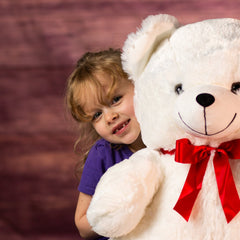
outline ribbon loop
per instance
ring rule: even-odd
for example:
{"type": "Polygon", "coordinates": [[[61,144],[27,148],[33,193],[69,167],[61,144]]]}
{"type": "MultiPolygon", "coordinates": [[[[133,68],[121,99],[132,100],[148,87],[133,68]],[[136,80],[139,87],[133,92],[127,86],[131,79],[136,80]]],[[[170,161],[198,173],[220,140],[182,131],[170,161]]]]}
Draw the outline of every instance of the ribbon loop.
{"type": "Polygon", "coordinates": [[[223,143],[217,148],[213,148],[208,146],[196,146],[192,145],[188,139],[181,139],[176,141],[176,148],[175,161],[181,163],[187,163],[192,164],[189,171],[180,196],[174,208],[176,211],[184,217],[187,222],[188,220],[197,197],[202,187],[202,183],[210,156],[212,150],[215,150],[215,153],[213,161],[216,179],[218,187],[219,195],[223,209],[227,222],[230,222],[236,215],[240,210],[240,200],[234,181],[229,162],[228,158],[236,159],[240,159],[240,140],[234,140],[229,142],[223,143]]]}

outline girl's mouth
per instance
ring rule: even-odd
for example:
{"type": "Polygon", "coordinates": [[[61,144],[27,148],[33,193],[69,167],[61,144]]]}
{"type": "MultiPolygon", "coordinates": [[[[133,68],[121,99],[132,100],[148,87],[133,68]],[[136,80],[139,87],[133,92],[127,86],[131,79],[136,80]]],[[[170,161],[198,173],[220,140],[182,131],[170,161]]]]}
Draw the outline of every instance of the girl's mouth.
{"type": "Polygon", "coordinates": [[[113,134],[122,133],[125,129],[125,127],[129,124],[130,120],[129,118],[127,121],[120,124],[114,128],[112,132],[113,134]]]}

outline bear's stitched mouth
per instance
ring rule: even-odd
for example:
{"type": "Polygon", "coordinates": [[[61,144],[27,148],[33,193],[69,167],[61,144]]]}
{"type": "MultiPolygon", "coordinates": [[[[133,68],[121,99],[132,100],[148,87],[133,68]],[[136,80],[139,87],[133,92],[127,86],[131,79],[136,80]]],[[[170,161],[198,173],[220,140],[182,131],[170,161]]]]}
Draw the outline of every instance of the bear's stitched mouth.
{"type": "Polygon", "coordinates": [[[205,121],[205,133],[204,133],[197,131],[188,125],[182,118],[180,113],[178,111],[178,114],[181,120],[184,124],[188,128],[192,131],[202,135],[211,136],[216,135],[224,131],[232,124],[235,119],[237,115],[237,113],[235,113],[232,119],[228,125],[223,129],[215,133],[209,134],[208,135],[206,124],[206,118],[205,121]]]}

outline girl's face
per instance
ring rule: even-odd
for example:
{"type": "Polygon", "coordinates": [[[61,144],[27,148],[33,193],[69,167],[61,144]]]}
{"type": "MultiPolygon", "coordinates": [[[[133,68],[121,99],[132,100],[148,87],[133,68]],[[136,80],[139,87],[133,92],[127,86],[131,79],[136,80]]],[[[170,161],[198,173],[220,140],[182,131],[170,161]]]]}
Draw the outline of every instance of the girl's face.
{"type": "MultiPolygon", "coordinates": [[[[88,99],[85,99],[84,112],[91,116],[91,119],[93,126],[99,135],[106,140],[112,143],[119,144],[126,144],[132,146],[139,141],[140,131],[140,127],[135,116],[133,103],[134,87],[132,83],[127,80],[123,79],[117,82],[117,86],[111,99],[107,100],[108,105],[99,103],[97,95],[94,91],[90,91],[89,94],[88,99]]],[[[107,74],[100,74],[98,77],[99,81],[101,84],[103,92],[103,97],[107,99],[106,94],[109,88],[109,84],[111,81],[107,74]]]]}

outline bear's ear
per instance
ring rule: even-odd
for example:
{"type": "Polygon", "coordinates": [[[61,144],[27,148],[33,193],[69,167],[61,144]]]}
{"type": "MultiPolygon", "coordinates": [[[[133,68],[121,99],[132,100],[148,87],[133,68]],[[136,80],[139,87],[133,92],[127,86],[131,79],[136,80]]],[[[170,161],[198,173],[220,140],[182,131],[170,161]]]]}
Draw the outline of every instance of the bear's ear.
{"type": "Polygon", "coordinates": [[[152,15],[148,17],[142,22],[141,27],[136,33],[131,33],[128,37],[124,44],[123,49],[122,57],[123,69],[127,72],[131,80],[136,80],[143,71],[149,60],[151,56],[156,49],[163,40],[171,36],[171,35],[179,26],[179,22],[175,17],[165,14],[160,14],[158,15],[152,15]]]}

